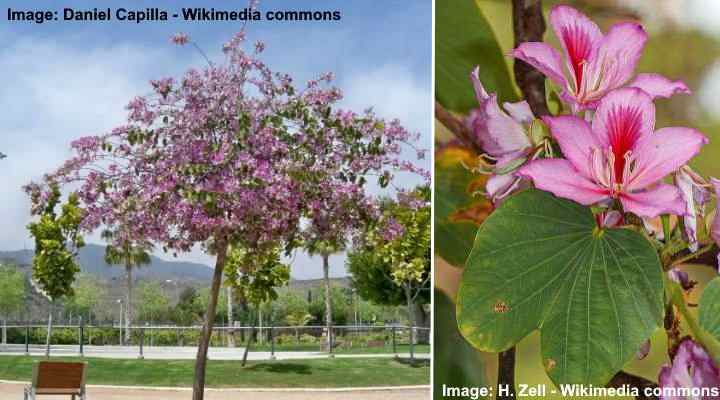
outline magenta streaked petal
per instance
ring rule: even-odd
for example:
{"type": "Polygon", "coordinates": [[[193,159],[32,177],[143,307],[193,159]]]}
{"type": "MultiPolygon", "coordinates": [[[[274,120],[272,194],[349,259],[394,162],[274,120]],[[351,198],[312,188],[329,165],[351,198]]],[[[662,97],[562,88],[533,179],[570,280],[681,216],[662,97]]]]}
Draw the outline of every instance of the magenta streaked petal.
{"type": "Polygon", "coordinates": [[[686,206],[678,188],[672,185],[664,184],[658,184],[651,188],[641,191],[633,193],[620,193],[620,199],[625,211],[632,212],[642,217],[652,218],[662,214],[684,215],[686,206]]]}
{"type": "Polygon", "coordinates": [[[708,139],[701,133],[695,129],[682,127],[667,127],[658,130],[637,145],[634,152],[635,158],[635,165],[628,179],[625,183],[628,190],[632,191],[641,189],[658,181],[673,172],[677,171],[699,152],[702,146],[708,143],[708,139]]]}
{"type": "Polygon", "coordinates": [[[632,76],[648,37],[642,26],[633,22],[624,22],[613,25],[600,42],[598,52],[588,69],[588,76],[586,89],[590,90],[597,85],[599,93],[615,89],[626,83],[632,76]]]}
{"type": "Polygon", "coordinates": [[[603,37],[602,33],[596,24],[586,16],[577,10],[571,7],[563,5],[559,5],[552,8],[549,15],[549,21],[557,37],[561,42],[566,58],[568,71],[569,71],[575,84],[575,89],[584,80],[583,72],[588,62],[593,59],[598,46],[603,37]]]}
{"type": "Polygon", "coordinates": [[[535,186],[539,189],[550,192],[560,197],[572,200],[584,205],[591,205],[609,197],[608,191],[581,175],[573,166],[569,161],[562,159],[543,159],[533,161],[520,168],[516,174],[532,180],[535,186]]]}
{"type": "Polygon", "coordinates": [[[697,235],[698,215],[704,215],[704,205],[709,199],[709,192],[704,188],[705,181],[687,166],[682,168],[675,174],[674,179],[676,186],[679,188],[686,203],[686,214],[683,219],[684,223],[685,233],[688,240],[688,247],[691,252],[697,251],[699,246],[697,235]]]}
{"type": "Polygon", "coordinates": [[[673,81],[659,74],[651,73],[642,73],[637,75],[633,82],[629,84],[629,87],[636,87],[646,92],[654,99],[658,97],[668,98],[676,94],[690,94],[691,92],[684,82],[679,80],[673,81]]]}
{"type": "Polygon", "coordinates": [[[545,75],[551,80],[562,87],[566,87],[566,80],[562,72],[561,55],[556,49],[543,42],[526,42],[521,44],[511,52],[512,56],[527,63],[545,75]]]}
{"type": "Polygon", "coordinates": [[[522,123],[527,124],[531,123],[535,118],[529,105],[525,100],[518,102],[512,103],[508,102],[503,103],[503,107],[512,118],[518,122],[522,123]]]}
{"type": "MultiPolygon", "coordinates": [[[[672,365],[666,365],[662,367],[659,377],[659,386],[662,388],[678,388],[688,389],[715,388],[720,387],[720,371],[709,354],[698,344],[691,339],[685,339],[679,346],[675,357],[672,362],[672,365]]],[[[665,400],[685,399],[685,397],[665,396],[659,398],[665,400]]],[[[717,398],[715,397],[697,397],[704,399],[717,398]]]]}
{"type": "Polygon", "coordinates": [[[584,120],[578,117],[567,115],[555,117],[546,117],[542,119],[549,127],[552,135],[558,142],[561,148],[563,154],[584,177],[589,178],[593,176],[591,170],[591,152],[593,148],[600,148],[601,144],[593,134],[590,125],[584,120]]]}
{"type": "Polygon", "coordinates": [[[503,199],[518,189],[520,185],[521,178],[516,176],[513,174],[506,174],[504,175],[492,175],[488,180],[485,187],[486,195],[492,202],[496,204],[503,199]]]}
{"type": "Polygon", "coordinates": [[[592,126],[593,132],[605,148],[612,146],[614,151],[622,155],[625,151],[634,149],[636,143],[653,132],[655,120],[655,107],[649,95],[637,88],[624,88],[610,92],[600,102],[593,119],[592,126]]]}

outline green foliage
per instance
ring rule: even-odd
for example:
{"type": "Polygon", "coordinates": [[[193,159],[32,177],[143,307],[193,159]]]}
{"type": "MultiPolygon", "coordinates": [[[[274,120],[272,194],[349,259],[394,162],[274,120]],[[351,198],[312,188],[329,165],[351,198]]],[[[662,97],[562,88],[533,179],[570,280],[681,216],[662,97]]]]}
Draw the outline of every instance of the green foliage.
{"type": "Polygon", "coordinates": [[[25,298],[25,286],[24,277],[22,273],[12,266],[0,264],[0,317],[7,318],[10,314],[22,311],[25,298]]]}
{"type": "Polygon", "coordinates": [[[458,294],[457,309],[460,331],[468,341],[480,350],[496,352],[506,350],[535,329],[540,329],[543,363],[550,378],[556,383],[579,383],[603,385],[631,359],[641,345],[663,321],[663,290],[662,269],[655,249],[640,233],[627,229],[597,229],[591,210],[574,202],[556,198],[548,193],[536,190],[526,190],[507,199],[485,222],[479,230],[465,270],[458,294]]]}
{"type": "Polygon", "coordinates": [[[136,297],[136,307],[138,320],[143,321],[164,321],[169,313],[170,305],[170,301],[160,284],[153,282],[141,282],[137,288],[136,297]]]}
{"type": "MultiPolygon", "coordinates": [[[[351,311],[351,299],[348,294],[344,289],[336,287],[332,287],[330,297],[333,322],[334,325],[346,325],[348,322],[348,318],[351,311]]],[[[314,323],[326,324],[325,315],[325,293],[323,289],[319,294],[314,296],[309,306],[309,312],[312,314],[314,323]]]]}
{"type": "MultiPolygon", "coordinates": [[[[352,285],[358,292],[359,296],[378,304],[393,306],[403,305],[405,302],[405,295],[401,287],[396,284],[392,279],[391,275],[392,271],[392,265],[384,261],[371,249],[363,249],[355,249],[347,255],[346,267],[351,276],[352,285]]],[[[426,295],[422,297],[422,303],[429,303],[429,290],[426,295]]]]}
{"type": "Polygon", "coordinates": [[[61,194],[58,186],[53,186],[51,194],[45,206],[39,213],[40,217],[38,221],[29,224],[28,228],[35,241],[35,255],[33,259],[33,278],[51,299],[55,300],[67,296],[72,296],[73,292],[72,285],[80,268],[75,259],[78,249],[84,246],[84,241],[78,229],[83,217],[83,211],[79,206],[78,196],[74,193],[69,196],[67,202],[62,205],[60,215],[56,215],[55,208],[60,202],[61,194]]]}
{"type": "Polygon", "coordinates": [[[442,384],[458,387],[479,387],[486,386],[486,379],[484,373],[485,368],[481,353],[474,349],[458,332],[455,311],[455,306],[449,298],[439,290],[435,290],[434,307],[435,322],[434,339],[435,346],[434,355],[434,374],[436,381],[443,383],[434,387],[433,400],[442,400],[442,384]]]}
{"type": "Polygon", "coordinates": [[[104,258],[107,264],[114,265],[121,265],[125,267],[135,268],[144,265],[149,265],[151,262],[151,257],[148,251],[150,250],[150,246],[146,245],[133,245],[127,242],[125,245],[118,247],[110,245],[107,246],[104,258]]]}
{"type": "Polygon", "coordinates": [[[290,278],[290,267],[280,261],[280,246],[261,249],[256,247],[252,248],[240,246],[231,246],[225,266],[226,282],[231,285],[237,290],[238,296],[253,304],[259,304],[274,300],[278,297],[276,289],[287,284],[290,278]]]}
{"type": "Polygon", "coordinates": [[[176,324],[185,326],[194,324],[201,321],[206,309],[203,306],[201,298],[195,289],[191,287],[187,287],[180,293],[178,303],[174,309],[171,318],[176,324]]]}
{"type": "Polygon", "coordinates": [[[304,297],[296,293],[288,291],[282,294],[273,304],[273,311],[275,323],[286,324],[290,326],[302,326],[306,325],[315,318],[310,312],[310,305],[304,297]]]}
{"type": "Polygon", "coordinates": [[[84,316],[87,320],[93,314],[94,314],[102,299],[107,296],[107,290],[93,277],[80,274],[74,284],[72,296],[68,297],[64,303],[64,307],[66,311],[84,316]]]}
{"type": "Polygon", "coordinates": [[[503,55],[491,28],[474,0],[455,0],[453,1],[438,1],[435,5],[436,36],[435,51],[436,90],[435,92],[436,100],[449,110],[465,113],[478,106],[468,77],[476,65],[480,65],[480,78],[489,92],[497,92],[501,101],[513,101],[516,97],[503,55]]]}
{"type": "Polygon", "coordinates": [[[713,336],[716,340],[720,340],[720,278],[716,277],[708,283],[703,291],[699,307],[699,323],[701,327],[713,336]]]}

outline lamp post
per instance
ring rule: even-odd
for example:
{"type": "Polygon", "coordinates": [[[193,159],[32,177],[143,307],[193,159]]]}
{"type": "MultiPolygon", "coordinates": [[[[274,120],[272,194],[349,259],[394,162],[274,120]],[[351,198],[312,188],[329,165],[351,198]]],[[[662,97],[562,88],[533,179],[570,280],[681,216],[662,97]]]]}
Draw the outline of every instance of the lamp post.
{"type": "Polygon", "coordinates": [[[117,303],[119,304],[120,308],[119,320],[120,346],[124,345],[123,324],[123,300],[118,298],[117,303]]]}

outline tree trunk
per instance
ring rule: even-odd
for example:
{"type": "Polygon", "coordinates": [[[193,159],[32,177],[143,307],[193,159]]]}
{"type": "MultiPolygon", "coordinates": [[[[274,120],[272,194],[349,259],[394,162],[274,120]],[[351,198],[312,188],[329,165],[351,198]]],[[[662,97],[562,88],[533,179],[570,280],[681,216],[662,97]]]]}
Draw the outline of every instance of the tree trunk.
{"type": "Polygon", "coordinates": [[[233,304],[233,290],[231,286],[227,286],[227,316],[228,326],[231,328],[227,330],[227,338],[229,347],[235,347],[235,334],[234,327],[233,304]]]}
{"type": "Polygon", "coordinates": [[[49,311],[48,324],[46,342],[46,357],[50,357],[50,351],[51,339],[52,331],[53,309],[53,303],[51,300],[49,307],[49,311]]]}
{"type": "Polygon", "coordinates": [[[220,238],[216,244],[217,256],[208,305],[198,349],[196,358],[195,373],[193,389],[193,400],[204,400],[204,395],[205,376],[207,360],[207,354],[212,332],[213,325],[218,299],[227,253],[228,245],[225,238],[220,238]]]}
{"type": "MultiPolygon", "coordinates": [[[[420,327],[425,328],[429,328],[430,326],[429,314],[425,310],[422,303],[415,302],[414,306],[415,318],[416,324],[420,327]]],[[[418,331],[416,336],[419,343],[425,344],[429,343],[430,337],[430,329],[424,329],[419,331],[418,331]]]]}
{"type": "Polygon", "coordinates": [[[325,254],[322,255],[323,261],[323,272],[325,288],[325,306],[326,332],[327,336],[326,339],[327,351],[332,353],[332,315],[331,292],[329,274],[329,255],[325,254]]]}
{"type": "Polygon", "coordinates": [[[414,341],[415,343],[414,330],[415,326],[414,303],[412,297],[411,288],[409,282],[404,285],[406,299],[407,303],[407,310],[408,318],[410,329],[409,341],[410,361],[411,365],[414,365],[414,341]]]}
{"type": "Polygon", "coordinates": [[[130,340],[131,332],[130,328],[132,324],[132,266],[128,261],[125,266],[126,268],[126,295],[125,318],[125,344],[129,346],[130,340]]]}

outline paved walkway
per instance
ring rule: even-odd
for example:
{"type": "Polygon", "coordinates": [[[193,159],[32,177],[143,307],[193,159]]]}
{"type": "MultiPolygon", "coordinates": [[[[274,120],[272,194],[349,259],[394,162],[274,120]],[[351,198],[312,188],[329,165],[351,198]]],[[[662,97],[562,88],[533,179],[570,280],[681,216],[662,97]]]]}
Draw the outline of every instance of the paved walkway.
{"type": "MultiPolygon", "coordinates": [[[[139,348],[135,346],[89,346],[84,346],[84,353],[85,357],[128,359],[134,359],[139,357],[139,348]]],[[[172,346],[155,346],[143,348],[144,359],[195,359],[197,348],[189,346],[184,347],[172,346]]],[[[219,347],[210,347],[208,355],[211,360],[235,360],[242,359],[244,352],[244,347],[229,348],[219,347]]],[[[276,352],[275,356],[277,360],[311,359],[328,358],[327,353],[319,352],[294,351],[290,352],[276,352]]],[[[79,356],[79,345],[53,345],[51,349],[51,356],[79,356]]],[[[0,345],[0,355],[25,355],[25,345],[0,345]]],[[[393,358],[396,354],[338,354],[334,357],[343,358],[393,358]]],[[[248,356],[248,360],[271,360],[271,352],[251,350],[248,356]]],[[[44,356],[46,347],[39,345],[32,345],[29,353],[34,356],[44,356]]],[[[429,358],[429,354],[416,354],[416,358],[425,359],[429,358]]],[[[410,354],[399,354],[400,357],[407,358],[410,354]]]]}
{"type": "MultiPolygon", "coordinates": [[[[333,390],[311,389],[268,389],[264,390],[246,389],[206,389],[205,400],[238,400],[242,399],[263,400],[273,400],[277,399],[290,400],[395,400],[415,399],[422,400],[428,399],[430,395],[430,387],[406,387],[408,388],[376,389],[350,389],[333,390]]],[[[123,387],[96,386],[90,385],[88,389],[88,399],[115,400],[186,400],[191,398],[191,390],[183,388],[179,389],[138,389],[123,387]]],[[[14,383],[0,382],[0,391],[3,399],[22,399],[24,383],[14,383]]],[[[44,399],[41,395],[38,400],[44,399]]]]}

